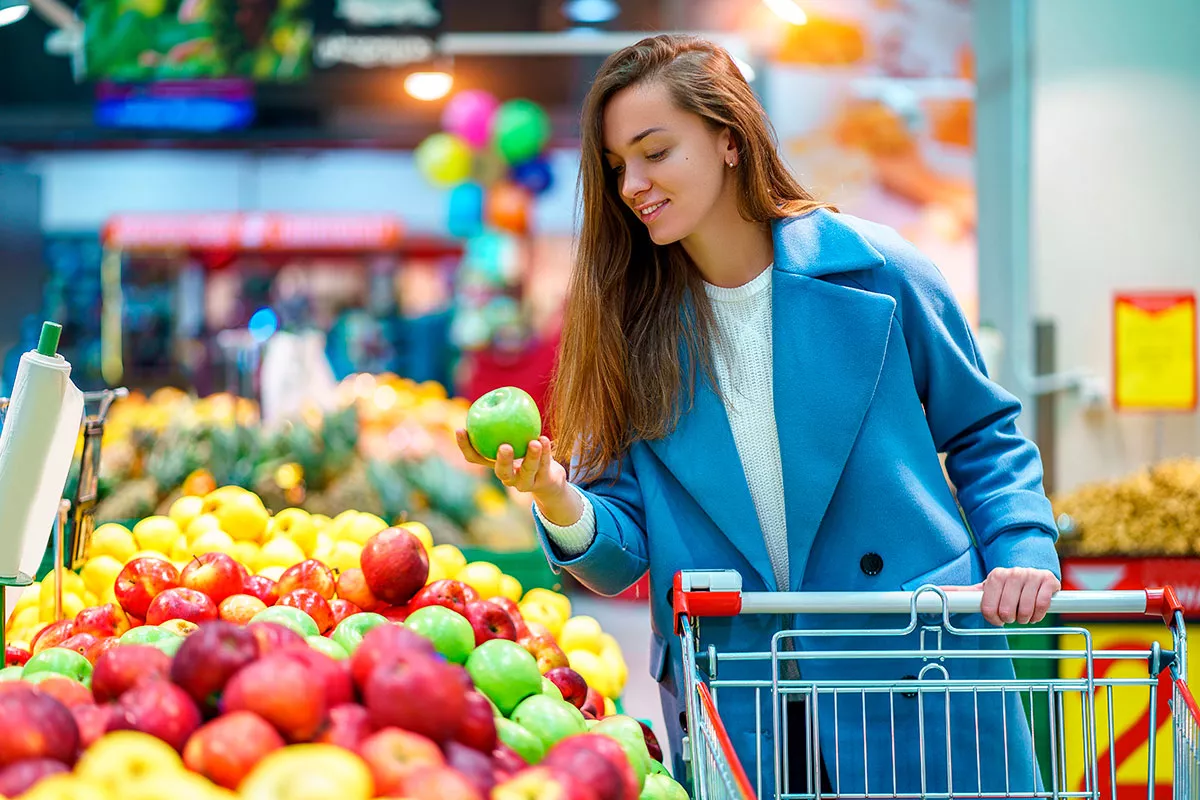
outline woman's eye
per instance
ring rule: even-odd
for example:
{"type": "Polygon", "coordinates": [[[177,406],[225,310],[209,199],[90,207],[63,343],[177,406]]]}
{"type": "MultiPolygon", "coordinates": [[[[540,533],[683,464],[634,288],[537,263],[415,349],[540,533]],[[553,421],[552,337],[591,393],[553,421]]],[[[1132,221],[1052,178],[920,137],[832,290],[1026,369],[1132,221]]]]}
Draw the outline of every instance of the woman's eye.
{"type": "Polygon", "coordinates": [[[653,162],[661,161],[667,154],[668,150],[663,150],[657,152],[648,154],[647,159],[653,162]]]}
{"type": "Polygon", "coordinates": [[[610,167],[610,168],[614,174],[619,175],[623,173],[624,169],[623,165],[614,165],[610,167]]]}

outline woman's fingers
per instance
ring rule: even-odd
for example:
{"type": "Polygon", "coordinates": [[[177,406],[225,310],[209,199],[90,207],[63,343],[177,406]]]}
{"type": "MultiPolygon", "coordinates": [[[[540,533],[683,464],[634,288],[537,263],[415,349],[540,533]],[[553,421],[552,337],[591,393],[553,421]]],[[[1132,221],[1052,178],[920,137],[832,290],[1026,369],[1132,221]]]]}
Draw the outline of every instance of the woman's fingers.
{"type": "Polygon", "coordinates": [[[456,430],[456,442],[465,459],[470,463],[485,466],[491,466],[493,463],[481,455],[474,447],[471,443],[467,432],[463,429],[456,430]]]}
{"type": "Polygon", "coordinates": [[[527,492],[532,491],[542,460],[543,449],[540,441],[535,440],[528,443],[526,455],[522,458],[514,481],[512,485],[519,490],[527,492]]]}

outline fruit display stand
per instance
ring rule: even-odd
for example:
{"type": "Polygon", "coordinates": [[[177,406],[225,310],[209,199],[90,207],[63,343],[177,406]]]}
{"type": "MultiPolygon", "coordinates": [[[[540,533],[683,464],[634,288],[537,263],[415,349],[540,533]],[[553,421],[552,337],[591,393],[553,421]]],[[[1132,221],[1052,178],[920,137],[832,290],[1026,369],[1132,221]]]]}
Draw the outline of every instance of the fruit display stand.
{"type": "Polygon", "coordinates": [[[434,545],[428,529],[416,522],[393,527],[358,511],[323,520],[296,508],[271,515],[255,494],[228,485],[200,497],[181,497],[165,515],[142,519],[130,529],[110,523],[94,530],[80,571],[53,571],[23,594],[7,627],[6,665],[0,673],[0,712],[8,735],[0,743],[0,795],[35,800],[56,797],[300,797],[377,798],[523,798],[531,788],[557,798],[687,797],[667,775],[655,735],[616,706],[627,675],[618,644],[591,617],[572,615],[569,597],[541,588],[526,589],[494,564],[471,560],[454,545],[434,545]],[[53,600],[62,591],[61,615],[53,600]]]}

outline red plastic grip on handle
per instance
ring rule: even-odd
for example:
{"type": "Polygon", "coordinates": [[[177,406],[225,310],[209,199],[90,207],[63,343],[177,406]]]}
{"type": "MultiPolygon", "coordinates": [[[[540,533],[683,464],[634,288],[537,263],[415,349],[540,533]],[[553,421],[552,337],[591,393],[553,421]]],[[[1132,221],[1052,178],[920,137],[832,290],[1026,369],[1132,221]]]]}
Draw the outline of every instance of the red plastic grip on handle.
{"type": "Polygon", "coordinates": [[[1179,599],[1173,587],[1168,586],[1161,588],[1149,588],[1145,590],[1147,599],[1147,615],[1160,615],[1169,627],[1173,625],[1176,611],[1181,612],[1185,611],[1185,607],[1179,599]]]}
{"type": "Polygon", "coordinates": [[[735,616],[740,613],[742,606],[741,593],[736,591],[684,591],[682,587],[682,576],[677,572],[673,581],[672,600],[675,622],[675,631],[678,635],[681,631],[680,618],[687,616],[694,619],[704,617],[726,617],[735,616]]]}

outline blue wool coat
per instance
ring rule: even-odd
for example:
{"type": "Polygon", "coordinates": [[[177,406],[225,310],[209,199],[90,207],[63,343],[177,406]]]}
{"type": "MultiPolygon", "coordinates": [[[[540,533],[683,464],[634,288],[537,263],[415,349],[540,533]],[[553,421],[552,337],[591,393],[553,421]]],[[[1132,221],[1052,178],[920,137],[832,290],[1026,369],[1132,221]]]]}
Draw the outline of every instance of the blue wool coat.
{"type": "MultiPolygon", "coordinates": [[[[878,591],[979,583],[995,567],[1025,566],[1058,571],[1053,514],[1044,493],[1038,449],[1017,430],[1018,400],[989,380],[969,327],[937,268],[893,230],[846,215],[819,210],[774,223],[773,324],[774,403],[784,478],[791,587],[777,586],[723,403],[710,386],[700,385],[693,406],[668,438],[638,442],[601,478],[582,487],[595,507],[597,531],[591,546],[576,558],[564,559],[538,527],[549,560],[601,594],[619,594],[649,570],[652,625],[652,675],[659,681],[677,775],[681,774],[679,716],[684,707],[680,641],[674,637],[670,593],[675,572],[686,569],[739,570],[746,591],[878,591]],[[945,481],[939,452],[957,495],[945,481]]],[[[838,793],[921,791],[921,723],[924,727],[926,789],[945,793],[949,749],[955,791],[1005,791],[1005,757],[1011,792],[1037,787],[1028,729],[1016,697],[979,696],[977,716],[970,693],[950,700],[952,744],[947,748],[945,695],[925,697],[841,699],[835,728],[832,700],[820,702],[822,752],[838,793]]],[[[764,651],[780,628],[904,627],[896,618],[744,617],[702,622],[703,638],[721,651],[764,651]]],[[[720,712],[747,770],[765,798],[774,795],[770,699],[762,701],[766,732],[755,737],[755,702],[726,690],[719,695],[720,712]],[[754,766],[761,746],[762,774],[754,766]]],[[[800,662],[804,680],[902,680],[920,674],[922,659],[823,659],[800,662]]],[[[919,649],[918,632],[905,637],[800,637],[800,650],[919,649]]],[[[946,661],[949,678],[973,681],[1013,677],[1010,660],[946,661]]],[[[946,647],[1004,649],[1003,636],[945,637],[946,647]]],[[[718,677],[770,677],[762,666],[730,664],[718,677]]],[[[956,618],[958,626],[982,628],[987,624],[979,616],[956,618]]]]}

